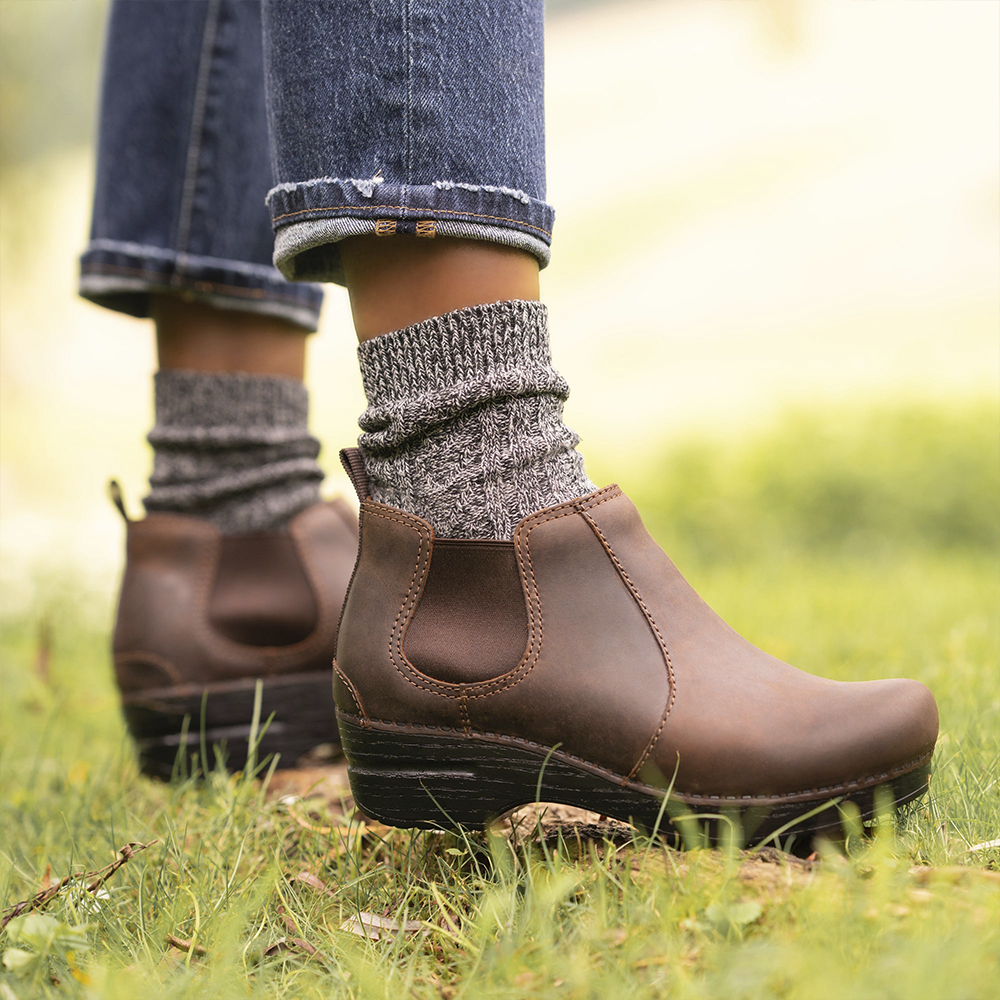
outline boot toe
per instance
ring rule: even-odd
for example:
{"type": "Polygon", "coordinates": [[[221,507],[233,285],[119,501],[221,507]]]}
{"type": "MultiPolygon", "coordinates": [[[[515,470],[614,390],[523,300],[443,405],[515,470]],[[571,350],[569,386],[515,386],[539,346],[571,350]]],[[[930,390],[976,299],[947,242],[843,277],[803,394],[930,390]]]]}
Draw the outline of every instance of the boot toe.
{"type": "Polygon", "coordinates": [[[939,733],[939,716],[936,702],[930,690],[923,684],[915,680],[896,678],[881,682],[882,690],[880,697],[880,719],[885,740],[885,751],[886,765],[891,768],[903,766],[911,760],[922,758],[933,750],[939,733]]]}
{"type": "Polygon", "coordinates": [[[925,765],[938,734],[937,706],[929,690],[919,682],[901,679],[849,683],[829,681],[796,670],[786,677],[784,697],[762,698],[740,714],[723,698],[692,705],[678,698],[673,739],[668,725],[649,774],[672,776],[677,767],[674,789],[695,799],[799,799],[807,801],[885,782],[925,765]]]}

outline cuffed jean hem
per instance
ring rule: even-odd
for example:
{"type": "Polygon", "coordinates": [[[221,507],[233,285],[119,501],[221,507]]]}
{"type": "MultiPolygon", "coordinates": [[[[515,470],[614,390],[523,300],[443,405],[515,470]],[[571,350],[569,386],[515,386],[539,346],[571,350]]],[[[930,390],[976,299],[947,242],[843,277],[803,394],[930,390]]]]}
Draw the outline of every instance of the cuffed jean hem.
{"type": "Polygon", "coordinates": [[[534,255],[543,269],[549,262],[554,211],[549,205],[514,189],[440,181],[429,185],[411,186],[385,183],[378,178],[362,180],[321,179],[294,184],[280,184],[267,195],[276,236],[274,264],[289,281],[344,281],[336,242],[349,236],[372,232],[382,235],[406,233],[422,237],[445,235],[481,240],[521,248],[534,255]]]}
{"type": "Polygon", "coordinates": [[[79,294],[88,300],[110,309],[143,318],[150,316],[151,293],[170,293],[223,308],[274,316],[311,332],[317,330],[323,291],[314,285],[302,284],[291,285],[272,267],[247,262],[179,253],[164,248],[97,238],[91,242],[80,258],[79,294]]]}
{"type": "MultiPolygon", "coordinates": [[[[275,264],[289,281],[333,282],[344,286],[346,282],[337,243],[350,236],[380,233],[375,220],[341,217],[296,223],[279,229],[275,237],[275,264]]],[[[542,269],[549,263],[550,247],[534,236],[497,226],[458,222],[436,222],[435,235],[478,240],[522,249],[536,257],[542,269]]],[[[406,231],[401,224],[396,231],[406,231]]]]}

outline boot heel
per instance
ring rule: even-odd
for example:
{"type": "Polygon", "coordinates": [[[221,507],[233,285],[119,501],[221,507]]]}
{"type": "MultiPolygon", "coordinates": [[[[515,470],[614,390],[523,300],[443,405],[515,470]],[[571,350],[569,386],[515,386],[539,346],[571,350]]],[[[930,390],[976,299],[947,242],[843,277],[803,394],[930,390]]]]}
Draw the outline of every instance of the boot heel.
{"type": "MultiPolygon", "coordinates": [[[[123,715],[136,745],[141,772],[151,777],[171,779],[180,756],[189,772],[202,770],[201,750],[203,738],[209,770],[215,766],[217,749],[222,755],[229,771],[243,770],[247,766],[257,681],[249,679],[186,689],[161,689],[123,698],[123,715]],[[192,769],[190,757],[197,757],[192,769]]],[[[256,747],[257,763],[272,755],[280,755],[279,767],[293,767],[297,759],[316,746],[338,742],[331,679],[324,671],[263,680],[259,727],[264,730],[256,747]]]]}
{"type": "Polygon", "coordinates": [[[388,825],[406,828],[451,828],[462,826],[482,828],[491,818],[513,805],[523,801],[523,787],[504,787],[495,780],[496,761],[489,760],[488,748],[479,742],[443,733],[437,734],[424,731],[391,730],[360,725],[356,719],[338,712],[338,722],[353,796],[360,809],[368,816],[388,825]]]}
{"type": "Polygon", "coordinates": [[[365,814],[388,825],[409,828],[453,828],[459,825],[481,829],[493,819],[519,806],[537,801],[570,804],[652,827],[661,814],[662,796],[638,793],[539,748],[527,748],[501,738],[468,738],[431,729],[370,723],[362,726],[358,718],[338,712],[338,722],[354,799],[365,814]]]}

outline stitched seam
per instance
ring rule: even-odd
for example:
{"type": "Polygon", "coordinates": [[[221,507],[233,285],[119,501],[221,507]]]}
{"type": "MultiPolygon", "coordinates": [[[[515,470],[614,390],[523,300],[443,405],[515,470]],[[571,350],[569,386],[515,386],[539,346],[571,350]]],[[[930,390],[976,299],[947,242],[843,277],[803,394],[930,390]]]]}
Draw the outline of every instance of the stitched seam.
{"type": "Polygon", "coordinates": [[[186,249],[190,236],[202,135],[212,61],[212,51],[214,47],[221,4],[219,0],[210,0],[206,15],[206,19],[189,135],[188,150],[176,240],[178,249],[181,253],[186,249]]]}
{"type": "Polygon", "coordinates": [[[629,779],[635,778],[652,752],[662,733],[676,699],[676,685],[672,662],[666,642],[652,614],[600,528],[587,511],[580,512],[600,540],[633,597],[637,601],[656,636],[663,655],[667,671],[669,687],[668,699],[658,728],[649,741],[643,753],[628,775],[629,779]]]}
{"type": "MultiPolygon", "coordinates": [[[[508,675],[483,683],[481,693],[471,694],[469,700],[490,696],[513,688],[524,681],[538,663],[543,643],[544,619],[541,602],[530,554],[530,534],[536,527],[554,520],[579,513],[579,506],[590,508],[612,500],[622,492],[613,484],[592,495],[591,499],[582,506],[570,501],[553,509],[531,521],[522,522],[515,533],[515,550],[522,577],[526,584],[530,576],[528,589],[529,629],[532,635],[532,640],[522,662],[508,675]],[[523,534],[523,547],[520,541],[523,534]],[[537,645],[534,639],[537,632],[537,645]]],[[[471,690],[479,690],[477,686],[471,690]]]]}
{"type": "MultiPolygon", "coordinates": [[[[379,511],[368,501],[362,506],[372,516],[403,524],[417,531],[420,538],[416,563],[409,587],[394,621],[388,644],[389,659],[395,669],[406,682],[422,690],[454,700],[467,701],[469,685],[446,685],[422,674],[408,661],[402,647],[402,639],[412,611],[407,605],[416,605],[415,587],[420,592],[432,549],[430,545],[425,558],[424,549],[427,534],[422,525],[408,519],[379,511]],[[420,586],[416,585],[420,576],[420,586]]],[[[529,634],[533,630],[529,622],[529,634]]],[[[523,666],[523,661],[514,672],[523,666]]]]}
{"type": "Polygon", "coordinates": [[[409,586],[391,629],[387,648],[390,662],[406,683],[431,693],[441,694],[454,698],[460,696],[446,691],[437,690],[432,684],[427,684],[407,675],[397,659],[394,645],[398,647],[402,661],[411,670],[415,670],[402,653],[402,637],[401,620],[404,624],[408,621],[407,606],[413,597],[415,586],[419,594],[423,581],[422,576],[426,571],[432,546],[428,546],[427,556],[424,555],[425,542],[429,541],[426,530],[420,521],[406,517],[404,512],[396,512],[394,508],[384,506],[384,510],[394,513],[385,513],[377,507],[375,502],[365,501],[362,505],[362,512],[374,517],[401,524],[416,531],[420,540],[414,569],[409,586]],[[416,585],[420,577],[420,586],[416,585]]]}
{"type": "MultiPolygon", "coordinates": [[[[428,543],[426,555],[424,551],[425,542],[430,542],[423,527],[410,520],[369,508],[369,513],[373,516],[403,524],[417,530],[420,538],[415,569],[400,609],[394,621],[389,640],[388,649],[390,662],[403,679],[419,689],[467,704],[468,700],[489,695],[513,686],[525,677],[537,661],[541,646],[540,629],[534,629],[535,606],[529,599],[529,633],[531,637],[525,656],[514,670],[498,679],[469,685],[465,684],[447,685],[421,674],[406,657],[402,646],[406,629],[424,584],[433,546],[428,543]],[[508,681],[498,687],[498,681],[508,681]],[[476,695],[468,691],[482,691],[476,695]],[[521,671],[522,676],[512,680],[521,671]]],[[[537,604],[537,588],[532,585],[532,594],[537,604]]],[[[556,516],[564,516],[573,512],[569,511],[556,516]]]]}
{"type": "Polygon", "coordinates": [[[208,621],[208,608],[222,546],[221,535],[212,540],[212,553],[198,573],[198,599],[195,611],[195,627],[204,644],[224,656],[247,657],[255,667],[269,675],[298,666],[331,642],[331,621],[334,617],[334,610],[317,573],[306,556],[305,548],[300,537],[301,528],[298,522],[289,527],[289,533],[298,557],[312,589],[317,605],[317,623],[310,635],[296,643],[285,646],[256,647],[234,641],[218,634],[208,621]]]}
{"type": "Polygon", "coordinates": [[[132,256],[151,257],[176,263],[182,270],[192,266],[202,265],[219,269],[223,268],[271,280],[277,280],[278,276],[273,266],[266,266],[233,259],[201,254],[180,253],[174,250],[148,244],[102,238],[91,239],[86,248],[85,253],[110,252],[132,256]]]}
{"type": "MultiPolygon", "coordinates": [[[[527,592],[529,642],[522,660],[509,675],[503,675],[473,688],[477,693],[470,695],[472,699],[487,697],[515,687],[530,674],[539,660],[544,638],[544,617],[528,544],[531,531],[538,525],[534,524],[526,528],[522,523],[514,535],[515,551],[520,574],[527,592]],[[523,558],[522,553],[522,534],[523,538],[523,558]]],[[[552,520],[566,515],[561,513],[545,520],[552,520]]]]}
{"type": "Polygon", "coordinates": [[[205,281],[174,272],[170,273],[106,264],[89,264],[81,267],[81,274],[85,276],[89,274],[121,274],[160,280],[156,283],[172,287],[177,287],[187,284],[199,291],[223,290],[230,294],[247,297],[258,298],[279,299],[292,303],[308,305],[307,295],[296,296],[241,286],[233,286],[216,282],[205,281]]]}
{"type": "Polygon", "coordinates": [[[404,111],[404,124],[406,175],[406,183],[404,187],[403,200],[407,199],[405,192],[407,186],[412,183],[412,118],[413,96],[413,49],[412,26],[412,7],[410,1],[403,4],[403,32],[406,40],[407,54],[407,99],[404,111]]]}
{"type": "MultiPolygon", "coordinates": [[[[675,790],[672,795],[712,802],[740,801],[751,803],[758,802],[762,799],[792,799],[800,796],[814,794],[827,794],[834,795],[907,773],[933,757],[933,749],[919,756],[885,771],[833,785],[787,792],[753,795],[749,794],[733,795],[713,795],[675,790]]],[[[662,794],[665,789],[640,781],[630,781],[627,777],[582,757],[523,738],[501,733],[473,731],[467,734],[453,727],[428,725],[411,725],[390,720],[368,719],[369,724],[380,725],[408,731],[423,730],[494,740],[508,741],[543,753],[573,760],[593,768],[616,779],[624,784],[662,794]]],[[[351,717],[338,709],[338,715],[351,717]]]]}
{"type": "Polygon", "coordinates": [[[335,672],[347,686],[357,708],[360,713],[363,725],[368,720],[368,716],[363,706],[359,696],[357,690],[351,681],[340,667],[334,658],[332,665],[335,672]]]}
{"type": "MultiPolygon", "coordinates": [[[[413,576],[399,612],[394,622],[389,641],[389,658],[395,670],[409,683],[419,689],[454,700],[463,698],[469,701],[493,695],[514,687],[527,677],[538,661],[542,645],[542,609],[532,565],[528,543],[530,532],[542,524],[578,513],[580,506],[574,500],[552,508],[536,518],[522,521],[514,535],[515,549],[519,568],[527,593],[529,642],[522,660],[512,671],[491,680],[469,684],[452,684],[441,682],[420,673],[406,657],[401,644],[412,609],[406,610],[411,598],[414,607],[418,598],[413,592],[421,567],[426,530],[421,521],[407,519],[405,513],[373,501],[365,501],[362,508],[373,516],[403,524],[417,531],[421,539],[413,576]],[[522,535],[524,552],[522,557],[522,535]]],[[[589,509],[622,495],[618,486],[613,484],[594,494],[583,506],[589,509]]],[[[432,546],[425,557],[429,565],[432,546]]],[[[428,566],[423,566],[424,575],[428,566]]]]}
{"type": "Polygon", "coordinates": [[[410,602],[419,576],[420,582],[417,592],[422,588],[432,546],[428,544],[426,557],[424,553],[425,543],[428,541],[426,531],[402,519],[373,511],[374,516],[416,527],[419,535],[419,544],[416,562],[410,584],[394,623],[389,638],[388,649],[390,661],[401,676],[415,685],[429,691],[434,691],[431,687],[418,683],[407,676],[400,666],[393,647],[396,646],[403,661],[407,662],[402,652],[402,631],[399,622],[408,620],[407,606],[410,602]]]}
{"type": "Polygon", "coordinates": [[[367,212],[385,209],[402,211],[427,216],[441,214],[459,215],[464,217],[484,219],[511,223],[535,230],[551,238],[551,231],[516,219],[485,214],[439,208],[418,208],[402,205],[338,205],[306,209],[285,213],[272,217],[272,223],[276,223],[281,220],[303,215],[321,212],[347,210],[367,212]]]}

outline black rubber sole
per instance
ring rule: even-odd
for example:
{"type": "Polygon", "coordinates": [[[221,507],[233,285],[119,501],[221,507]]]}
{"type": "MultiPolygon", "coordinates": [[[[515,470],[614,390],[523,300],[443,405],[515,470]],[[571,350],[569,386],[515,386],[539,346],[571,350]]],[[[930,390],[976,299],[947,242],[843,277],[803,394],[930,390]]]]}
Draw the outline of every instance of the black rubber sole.
{"type": "Polygon", "coordinates": [[[715,799],[673,795],[664,807],[664,793],[647,785],[623,784],[620,778],[564,755],[508,737],[480,734],[467,737],[445,730],[369,722],[338,712],[338,723],[353,795],[359,808],[370,817],[391,826],[407,828],[480,828],[515,808],[536,801],[574,805],[628,822],[647,831],[657,830],[678,843],[721,842],[737,820],[741,846],[754,846],[779,832],[780,845],[810,840],[817,835],[841,836],[843,818],[839,808],[846,800],[856,804],[864,821],[874,817],[876,787],[888,787],[894,804],[900,805],[926,792],[930,771],[929,759],[904,772],[887,775],[884,782],[801,800],[756,800],[745,806],[734,800],[731,806],[715,799]]]}
{"type": "MultiPolygon", "coordinates": [[[[179,772],[183,776],[203,770],[203,760],[211,770],[220,754],[231,772],[246,769],[254,714],[256,678],[208,685],[160,689],[123,699],[123,714],[136,745],[141,769],[145,775],[169,779],[179,772]]],[[[272,755],[279,755],[278,768],[291,768],[302,755],[322,744],[338,744],[331,674],[315,672],[261,680],[261,702],[255,760],[259,763],[272,755]]]]}

